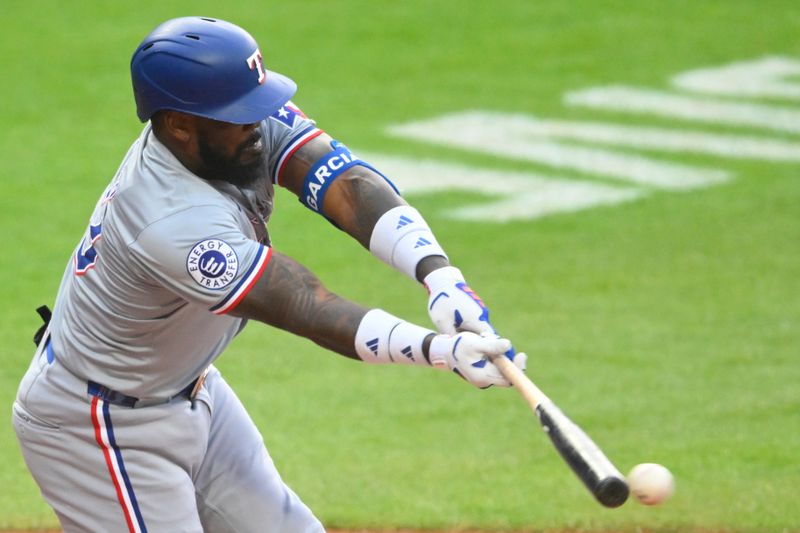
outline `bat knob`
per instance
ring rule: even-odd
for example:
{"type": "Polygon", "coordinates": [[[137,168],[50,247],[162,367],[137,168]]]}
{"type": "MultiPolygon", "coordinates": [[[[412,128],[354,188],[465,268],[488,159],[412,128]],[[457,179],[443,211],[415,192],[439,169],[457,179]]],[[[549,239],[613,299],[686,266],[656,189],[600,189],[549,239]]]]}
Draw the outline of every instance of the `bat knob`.
{"type": "Polygon", "coordinates": [[[604,506],[610,508],[615,508],[621,506],[627,499],[629,495],[629,488],[625,480],[614,476],[609,476],[602,480],[598,483],[594,492],[596,499],[604,506]]]}

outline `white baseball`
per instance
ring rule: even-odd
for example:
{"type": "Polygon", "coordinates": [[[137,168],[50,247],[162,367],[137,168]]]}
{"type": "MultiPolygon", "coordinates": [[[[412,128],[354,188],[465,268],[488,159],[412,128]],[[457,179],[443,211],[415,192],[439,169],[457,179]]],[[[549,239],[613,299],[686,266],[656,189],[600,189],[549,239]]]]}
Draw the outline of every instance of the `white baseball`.
{"type": "Polygon", "coordinates": [[[646,505],[657,505],[664,502],[673,494],[675,485],[673,476],[667,468],[659,464],[651,463],[644,463],[635,466],[627,476],[630,491],[639,502],[646,505]]]}

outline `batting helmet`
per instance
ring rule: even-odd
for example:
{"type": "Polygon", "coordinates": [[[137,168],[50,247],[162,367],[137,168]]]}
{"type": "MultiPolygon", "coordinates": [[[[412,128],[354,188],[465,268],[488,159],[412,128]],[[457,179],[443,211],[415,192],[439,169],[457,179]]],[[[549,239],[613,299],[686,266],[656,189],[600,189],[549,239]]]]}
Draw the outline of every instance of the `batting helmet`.
{"type": "Polygon", "coordinates": [[[256,123],[268,117],[289,100],[296,90],[296,85],[290,78],[264,69],[260,49],[251,35],[238,26],[221,20],[201,17],[184,17],[166,21],[154,29],[138,46],[131,59],[131,73],[138,118],[143,122],[148,121],[157,110],[170,109],[225,122],[240,124],[256,123]]]}

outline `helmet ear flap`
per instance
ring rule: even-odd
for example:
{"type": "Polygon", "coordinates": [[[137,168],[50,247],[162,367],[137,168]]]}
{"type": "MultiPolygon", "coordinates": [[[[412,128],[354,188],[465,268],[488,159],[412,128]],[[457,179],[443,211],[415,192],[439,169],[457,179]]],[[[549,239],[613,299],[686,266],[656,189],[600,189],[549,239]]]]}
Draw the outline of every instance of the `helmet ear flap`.
{"type": "Polygon", "coordinates": [[[131,59],[131,75],[138,116],[142,122],[149,120],[157,110],[170,109],[225,122],[244,124],[260,122],[273,113],[292,97],[296,89],[295,83],[289,78],[268,70],[264,66],[260,49],[251,35],[236,25],[220,20],[201,17],[185,17],[166,21],[154,29],[138,46],[131,59]]]}

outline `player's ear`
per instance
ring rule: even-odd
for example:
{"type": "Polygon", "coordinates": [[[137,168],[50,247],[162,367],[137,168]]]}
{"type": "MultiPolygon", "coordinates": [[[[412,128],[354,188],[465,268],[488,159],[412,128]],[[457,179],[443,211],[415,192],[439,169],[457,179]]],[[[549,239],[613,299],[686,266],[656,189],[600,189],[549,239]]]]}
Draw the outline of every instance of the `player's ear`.
{"type": "Polygon", "coordinates": [[[194,129],[194,121],[192,116],[181,112],[170,110],[164,110],[163,114],[160,118],[163,128],[170,136],[183,143],[188,143],[193,136],[194,129]]]}

